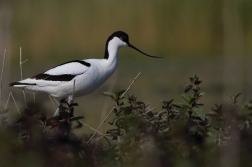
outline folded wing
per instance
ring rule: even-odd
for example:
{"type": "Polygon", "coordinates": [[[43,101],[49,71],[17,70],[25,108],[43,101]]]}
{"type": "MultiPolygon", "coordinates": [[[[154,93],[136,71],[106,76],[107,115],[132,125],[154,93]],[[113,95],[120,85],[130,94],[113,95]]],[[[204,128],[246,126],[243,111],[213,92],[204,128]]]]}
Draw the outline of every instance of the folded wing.
{"type": "Polygon", "coordinates": [[[74,60],[74,61],[67,62],[59,65],[43,73],[41,73],[32,77],[16,82],[10,83],[10,86],[21,87],[29,85],[31,86],[32,85],[44,86],[48,84],[50,85],[59,84],[60,82],[64,82],[71,81],[75,76],[83,74],[90,68],[91,64],[85,61],[78,60],[74,60]]]}

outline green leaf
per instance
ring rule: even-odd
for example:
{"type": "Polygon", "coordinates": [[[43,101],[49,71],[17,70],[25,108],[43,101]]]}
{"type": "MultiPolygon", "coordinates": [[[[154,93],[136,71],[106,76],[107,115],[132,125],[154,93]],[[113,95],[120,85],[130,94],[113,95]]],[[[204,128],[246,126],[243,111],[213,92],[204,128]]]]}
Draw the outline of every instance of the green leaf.
{"type": "Polygon", "coordinates": [[[180,109],[182,105],[183,105],[185,104],[178,103],[174,103],[171,105],[179,109],[180,109]]]}
{"type": "Polygon", "coordinates": [[[172,105],[173,99],[167,102],[168,101],[165,101],[161,100],[161,101],[163,105],[162,104],[162,109],[170,110],[172,105]]]}
{"type": "Polygon", "coordinates": [[[126,107],[124,111],[124,115],[131,115],[133,109],[130,107],[126,107]]]}
{"type": "Polygon", "coordinates": [[[194,113],[204,121],[205,121],[206,115],[203,109],[204,108],[194,108],[194,113]]]}
{"type": "Polygon", "coordinates": [[[212,112],[213,111],[217,113],[220,113],[222,109],[222,105],[223,107],[222,103],[221,105],[215,104],[216,108],[217,109],[212,108],[212,112]]]}
{"type": "Polygon", "coordinates": [[[194,84],[194,78],[193,77],[189,77],[190,82],[194,84]]]}
{"type": "Polygon", "coordinates": [[[115,124],[118,128],[122,128],[120,127],[124,126],[125,118],[119,118],[118,120],[117,118],[115,122],[114,120],[114,126],[115,124]]]}
{"type": "Polygon", "coordinates": [[[201,97],[205,95],[205,92],[200,92],[199,95],[199,97],[201,97]]]}
{"type": "Polygon", "coordinates": [[[180,110],[179,111],[181,115],[183,115],[187,114],[188,110],[189,112],[190,107],[186,105],[181,105],[180,110]]]}
{"type": "Polygon", "coordinates": [[[234,100],[235,103],[237,103],[237,98],[243,93],[237,93],[239,94],[235,95],[234,100]]]}
{"type": "Polygon", "coordinates": [[[242,108],[244,109],[245,108],[249,109],[247,110],[252,110],[252,101],[245,101],[242,108]]]}
{"type": "Polygon", "coordinates": [[[181,95],[190,105],[195,99],[193,95],[191,95],[185,94],[181,94],[181,95]]]}
{"type": "Polygon", "coordinates": [[[103,95],[111,97],[114,96],[114,93],[110,92],[102,92],[103,95]]]}
{"type": "Polygon", "coordinates": [[[102,94],[106,96],[110,96],[110,97],[114,95],[114,93],[110,92],[102,92],[102,94]]]}
{"type": "Polygon", "coordinates": [[[172,103],[174,99],[172,99],[167,102],[168,105],[172,103]]]}
{"type": "Polygon", "coordinates": [[[121,101],[120,105],[124,105],[129,103],[129,100],[126,98],[121,98],[120,103],[121,101]]]}
{"type": "Polygon", "coordinates": [[[232,102],[236,105],[237,101],[237,98],[242,94],[240,93],[236,94],[238,95],[233,95],[229,96],[232,102]]]}
{"type": "Polygon", "coordinates": [[[122,97],[120,96],[127,90],[119,90],[121,91],[117,91],[118,97],[122,97]]]}
{"type": "Polygon", "coordinates": [[[112,96],[112,98],[114,101],[118,101],[119,99],[119,98],[118,94],[114,94],[114,96],[112,96]]]}
{"type": "Polygon", "coordinates": [[[121,124],[123,120],[124,120],[126,119],[119,116],[115,116],[117,117],[114,117],[113,121],[109,123],[114,125],[118,127],[116,128],[120,128],[122,125],[121,124]],[[112,124],[112,122],[113,122],[113,123],[112,124]]]}
{"type": "Polygon", "coordinates": [[[115,93],[111,92],[103,92],[102,94],[109,97],[113,98],[115,95],[115,93]]]}
{"type": "Polygon", "coordinates": [[[195,85],[199,85],[202,81],[198,80],[198,77],[197,79],[194,83],[195,85]]]}
{"type": "Polygon", "coordinates": [[[114,118],[112,122],[113,122],[113,125],[115,125],[115,124],[120,118],[121,117],[117,116],[115,117],[114,118]]]}
{"type": "Polygon", "coordinates": [[[110,134],[112,136],[112,140],[117,140],[118,136],[120,136],[120,131],[117,129],[111,129],[107,131],[107,134],[110,134]]]}
{"type": "Polygon", "coordinates": [[[117,114],[118,112],[118,111],[115,107],[113,110],[113,113],[117,114]]]}
{"type": "Polygon", "coordinates": [[[184,89],[185,94],[186,93],[191,90],[193,86],[191,85],[186,85],[184,89]]]}

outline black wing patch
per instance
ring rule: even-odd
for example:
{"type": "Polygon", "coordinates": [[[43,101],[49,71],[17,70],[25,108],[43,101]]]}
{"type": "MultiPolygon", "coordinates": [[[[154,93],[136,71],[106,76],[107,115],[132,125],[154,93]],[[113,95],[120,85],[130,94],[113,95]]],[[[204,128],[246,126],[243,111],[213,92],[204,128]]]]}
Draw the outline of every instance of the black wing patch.
{"type": "Polygon", "coordinates": [[[43,74],[39,74],[35,76],[31,77],[32,79],[41,80],[56,81],[71,81],[76,75],[65,74],[61,75],[53,75],[45,74],[41,73],[43,74]]]}
{"type": "Polygon", "coordinates": [[[36,83],[23,83],[17,82],[13,82],[9,84],[9,86],[22,85],[36,85],[36,83]]]}

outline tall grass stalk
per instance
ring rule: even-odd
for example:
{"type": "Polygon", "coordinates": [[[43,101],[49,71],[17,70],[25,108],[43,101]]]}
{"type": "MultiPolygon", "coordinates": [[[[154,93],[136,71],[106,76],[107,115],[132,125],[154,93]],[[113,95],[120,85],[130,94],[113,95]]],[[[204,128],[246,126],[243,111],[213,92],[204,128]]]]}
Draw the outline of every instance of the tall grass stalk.
{"type": "Polygon", "coordinates": [[[13,99],[15,105],[18,112],[21,117],[22,117],[20,110],[18,107],[18,106],[14,97],[11,91],[8,96],[7,102],[6,103],[4,109],[6,109],[8,105],[10,97],[13,99]]]}
{"type": "Polygon", "coordinates": [[[4,54],[2,67],[0,81],[0,106],[2,106],[2,87],[3,83],[2,85],[3,77],[4,69],[6,54],[6,47],[4,50],[4,54]]]}
{"type": "MultiPolygon", "coordinates": [[[[23,74],[22,65],[27,61],[29,60],[27,59],[23,61],[22,60],[22,49],[20,46],[20,63],[19,61],[20,68],[21,80],[23,80],[23,74]]],[[[27,107],[27,102],[24,88],[22,91],[23,93],[25,103],[26,109],[27,107]]]]}

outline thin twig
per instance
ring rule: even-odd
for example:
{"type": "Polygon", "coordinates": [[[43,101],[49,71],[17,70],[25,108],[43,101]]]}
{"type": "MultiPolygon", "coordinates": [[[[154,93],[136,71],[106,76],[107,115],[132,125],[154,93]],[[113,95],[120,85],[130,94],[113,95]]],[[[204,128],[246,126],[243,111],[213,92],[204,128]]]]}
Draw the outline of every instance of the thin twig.
{"type": "MultiPolygon", "coordinates": [[[[20,63],[19,61],[20,66],[21,80],[23,80],[23,75],[22,64],[26,62],[28,59],[23,62],[22,61],[22,49],[20,46],[20,63]]],[[[23,92],[23,94],[25,103],[26,109],[27,107],[27,102],[24,88],[22,92],[23,92]]]]}
{"type": "Polygon", "coordinates": [[[2,82],[4,70],[5,61],[6,53],[6,47],[4,50],[4,54],[2,68],[0,82],[0,106],[2,106],[2,82]]]}
{"type": "MultiPolygon", "coordinates": [[[[84,122],[80,120],[81,123],[90,129],[94,131],[95,131],[97,130],[84,122]]],[[[98,131],[99,132],[96,132],[102,136],[107,137],[111,139],[112,138],[107,135],[102,133],[103,132],[98,131]]]]}
{"type": "Polygon", "coordinates": [[[141,73],[140,71],[134,79],[126,90],[120,97],[121,99],[131,87],[135,81],[139,76],[141,73]]]}
{"type": "Polygon", "coordinates": [[[11,95],[11,91],[8,96],[7,102],[6,103],[4,109],[6,109],[9,102],[10,96],[11,96],[10,93],[11,95]]]}
{"type": "Polygon", "coordinates": [[[22,116],[16,102],[14,97],[11,91],[10,94],[13,100],[18,111],[21,117],[22,117],[22,116]]]}
{"type": "Polygon", "coordinates": [[[74,101],[74,97],[75,87],[75,79],[73,80],[73,84],[72,97],[72,101],[74,101]]]}
{"type": "MultiPolygon", "coordinates": [[[[113,107],[106,117],[104,119],[100,124],[95,132],[90,138],[87,143],[88,145],[90,143],[96,134],[107,119],[113,111],[115,107],[114,105],[113,107]]],[[[140,71],[131,83],[126,90],[120,97],[121,99],[123,97],[130,88],[141,73],[140,71]]]]}
{"type": "Polygon", "coordinates": [[[27,107],[27,102],[25,92],[24,88],[22,91],[23,93],[25,104],[26,109],[27,107]]]}
{"type": "Polygon", "coordinates": [[[103,136],[101,136],[97,138],[96,137],[95,142],[96,142],[102,139],[103,138],[105,137],[103,136]]]}
{"type": "Polygon", "coordinates": [[[59,106],[59,103],[56,98],[52,96],[52,98],[57,105],[59,106]]]}
{"type": "Polygon", "coordinates": [[[156,107],[153,108],[145,112],[146,113],[150,112],[156,109],[156,107]]]}
{"type": "MultiPolygon", "coordinates": [[[[101,135],[103,138],[104,136],[104,139],[109,143],[107,144],[111,145],[110,141],[108,139],[112,140],[113,139],[109,136],[100,132],[101,131],[97,131],[97,133],[101,135]]],[[[94,128],[87,124],[82,121],[80,121],[82,124],[94,131],[96,131],[96,129],[94,129],[94,128]]],[[[85,143],[86,143],[86,142],[85,141],[85,143]]]]}
{"type": "Polygon", "coordinates": [[[20,64],[23,64],[27,61],[29,60],[27,59],[25,60],[20,64]]]}

